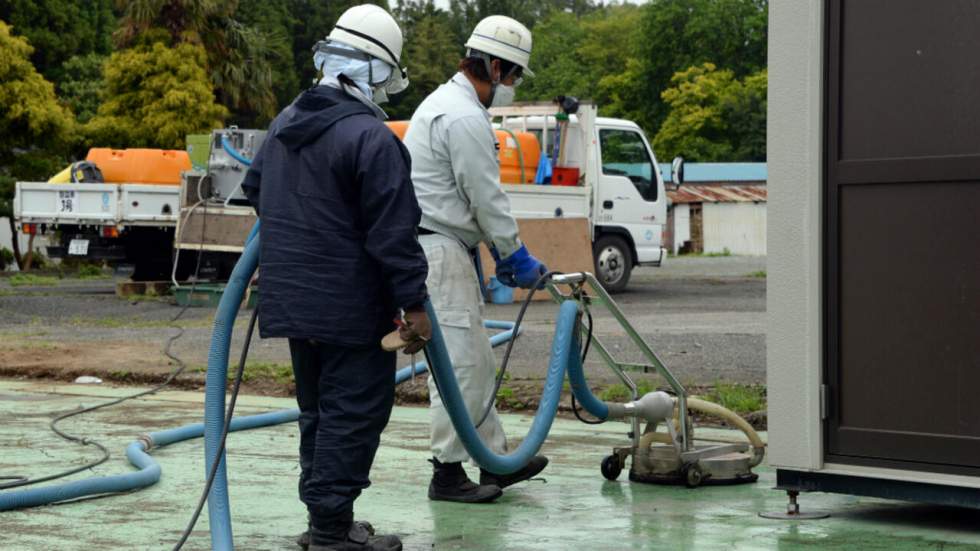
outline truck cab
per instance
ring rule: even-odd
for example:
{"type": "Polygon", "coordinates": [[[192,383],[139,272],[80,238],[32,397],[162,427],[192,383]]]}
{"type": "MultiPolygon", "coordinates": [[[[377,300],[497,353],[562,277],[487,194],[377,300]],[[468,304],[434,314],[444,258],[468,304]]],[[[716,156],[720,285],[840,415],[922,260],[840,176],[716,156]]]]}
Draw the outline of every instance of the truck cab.
{"type": "Polygon", "coordinates": [[[663,246],[663,233],[667,218],[667,198],[664,184],[654,153],[641,129],[633,122],[618,119],[598,118],[596,125],[599,146],[597,153],[599,166],[594,205],[594,251],[597,273],[608,288],[619,290],[625,287],[631,270],[638,265],[660,266],[666,256],[666,250],[663,246]]]}

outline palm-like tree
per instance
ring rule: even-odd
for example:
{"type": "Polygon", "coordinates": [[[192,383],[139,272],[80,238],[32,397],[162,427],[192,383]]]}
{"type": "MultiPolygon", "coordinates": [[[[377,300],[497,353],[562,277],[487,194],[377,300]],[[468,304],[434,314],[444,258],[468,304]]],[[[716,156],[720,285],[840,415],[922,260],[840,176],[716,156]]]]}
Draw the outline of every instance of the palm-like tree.
{"type": "Polygon", "coordinates": [[[252,113],[266,119],[275,114],[276,102],[272,87],[272,63],[275,56],[264,34],[235,20],[233,16],[237,8],[237,0],[117,0],[118,7],[123,13],[115,38],[118,46],[125,47],[137,42],[144,32],[156,29],[165,31],[169,36],[172,44],[186,42],[203,45],[207,53],[210,78],[222,103],[237,113],[252,113]]]}

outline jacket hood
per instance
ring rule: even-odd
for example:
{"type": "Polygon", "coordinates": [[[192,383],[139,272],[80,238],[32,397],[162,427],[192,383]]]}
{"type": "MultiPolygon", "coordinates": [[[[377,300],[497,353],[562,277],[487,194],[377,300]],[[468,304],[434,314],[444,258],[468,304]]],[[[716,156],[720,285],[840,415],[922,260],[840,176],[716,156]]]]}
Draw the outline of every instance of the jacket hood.
{"type": "Polygon", "coordinates": [[[288,109],[279,128],[275,132],[274,136],[290,150],[295,151],[313,142],[335,123],[349,116],[360,114],[374,115],[370,108],[341,90],[326,86],[317,86],[303,92],[288,109]]]}

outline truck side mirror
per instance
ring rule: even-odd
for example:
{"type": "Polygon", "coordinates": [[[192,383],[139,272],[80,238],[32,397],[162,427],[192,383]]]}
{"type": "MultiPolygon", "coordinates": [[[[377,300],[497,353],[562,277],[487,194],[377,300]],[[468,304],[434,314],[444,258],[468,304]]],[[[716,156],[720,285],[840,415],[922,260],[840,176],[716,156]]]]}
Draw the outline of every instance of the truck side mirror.
{"type": "Polygon", "coordinates": [[[684,181],[684,160],[682,156],[678,156],[673,159],[671,166],[671,179],[675,187],[679,187],[684,181]]]}

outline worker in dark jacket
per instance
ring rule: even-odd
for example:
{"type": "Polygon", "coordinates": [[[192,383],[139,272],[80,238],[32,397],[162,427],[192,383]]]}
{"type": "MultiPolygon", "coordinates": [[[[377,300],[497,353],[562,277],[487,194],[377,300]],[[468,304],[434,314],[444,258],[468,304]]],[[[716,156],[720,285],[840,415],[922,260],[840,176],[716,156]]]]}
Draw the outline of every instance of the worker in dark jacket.
{"type": "Polygon", "coordinates": [[[402,547],[396,536],[375,536],[371,525],[353,521],[353,502],[369,483],[368,474],[394,402],[395,353],[382,351],[379,341],[394,327],[393,319],[404,314],[403,339],[409,341],[408,353],[417,352],[432,333],[425,313],[427,262],[416,234],[421,214],[410,178],[410,160],[406,148],[378,118],[384,114],[376,103],[407,86],[399,61],[403,35],[392,17],[376,5],[354,6],[342,15],[327,40],[317,44],[314,60],[323,77],[319,85],[304,92],[272,122],[265,142],[255,158],[242,186],[261,218],[259,329],[263,338],[288,337],[300,411],[300,497],[309,510],[309,530],[298,542],[313,551],[360,549],[396,550],[402,547]]]}

